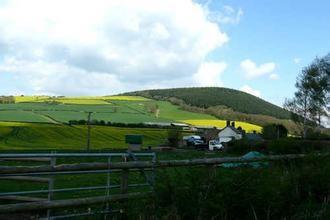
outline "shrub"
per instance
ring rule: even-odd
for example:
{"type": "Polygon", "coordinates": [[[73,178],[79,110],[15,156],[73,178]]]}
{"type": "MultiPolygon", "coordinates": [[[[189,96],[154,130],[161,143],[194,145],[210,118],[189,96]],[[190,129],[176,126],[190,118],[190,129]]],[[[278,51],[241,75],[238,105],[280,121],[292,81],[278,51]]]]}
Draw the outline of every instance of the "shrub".
{"type": "Polygon", "coordinates": [[[282,138],[287,137],[288,131],[283,125],[279,124],[269,124],[265,126],[264,126],[262,130],[263,139],[264,138],[270,140],[282,138]]]}
{"type": "Polygon", "coordinates": [[[266,146],[264,142],[252,142],[245,139],[241,139],[241,140],[232,141],[228,143],[226,150],[226,152],[233,154],[242,155],[247,153],[251,151],[265,152],[266,148],[266,146]]]}
{"type": "Polygon", "coordinates": [[[320,141],[304,140],[292,138],[282,138],[282,139],[270,141],[268,145],[267,150],[275,154],[293,154],[308,153],[324,151],[329,151],[330,149],[329,141],[320,141]]]}
{"type": "Polygon", "coordinates": [[[182,138],[182,136],[180,130],[176,129],[177,128],[173,128],[168,130],[168,141],[170,146],[174,147],[178,147],[180,142],[182,138]]]}
{"type": "MultiPolygon", "coordinates": [[[[157,174],[157,178],[155,190],[155,211],[156,219],[329,219],[330,215],[330,211],[328,202],[330,186],[330,165],[329,158],[310,158],[299,161],[299,166],[295,166],[295,161],[290,162],[285,166],[274,163],[271,167],[257,169],[245,168],[230,169],[209,167],[195,168],[179,168],[160,170],[157,174]]],[[[148,209],[145,213],[149,213],[148,209]]]]}

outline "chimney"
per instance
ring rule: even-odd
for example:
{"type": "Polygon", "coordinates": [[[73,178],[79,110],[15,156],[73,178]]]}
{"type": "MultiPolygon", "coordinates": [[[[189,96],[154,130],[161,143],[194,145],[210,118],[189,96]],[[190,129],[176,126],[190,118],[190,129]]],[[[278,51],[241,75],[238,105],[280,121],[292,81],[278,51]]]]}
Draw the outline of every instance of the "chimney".
{"type": "Polygon", "coordinates": [[[233,122],[235,121],[231,122],[231,126],[234,127],[235,127],[235,122],[233,122]]]}
{"type": "Polygon", "coordinates": [[[226,122],[226,126],[230,126],[230,121],[228,119],[226,122]]]}

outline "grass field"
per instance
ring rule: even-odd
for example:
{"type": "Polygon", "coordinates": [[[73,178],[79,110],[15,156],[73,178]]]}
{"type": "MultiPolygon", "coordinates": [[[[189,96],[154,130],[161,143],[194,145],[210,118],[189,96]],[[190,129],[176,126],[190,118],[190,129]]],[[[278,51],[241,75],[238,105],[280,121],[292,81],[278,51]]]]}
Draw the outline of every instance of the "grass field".
{"type": "Polygon", "coordinates": [[[177,106],[173,105],[170,102],[149,100],[144,98],[138,97],[115,96],[109,97],[63,98],[64,97],[54,99],[55,102],[43,102],[49,98],[42,96],[38,97],[20,97],[20,102],[13,104],[0,104],[0,121],[45,122],[52,123],[57,122],[62,123],[66,123],[71,120],[87,120],[87,112],[93,112],[92,119],[101,120],[119,123],[132,123],[155,122],[171,122],[183,120],[196,119],[210,120],[217,119],[212,116],[205,114],[195,113],[182,110],[177,106]],[[159,110],[157,115],[149,111],[148,109],[150,105],[157,105],[159,110]]]}
{"type": "Polygon", "coordinates": [[[178,121],[185,120],[195,120],[199,119],[208,120],[216,119],[216,118],[210,115],[206,114],[190,112],[182,110],[177,106],[165,101],[158,101],[156,102],[160,109],[159,116],[161,118],[165,118],[174,120],[178,121]]]}
{"type": "Polygon", "coordinates": [[[27,122],[50,122],[49,120],[41,115],[35,113],[31,111],[27,111],[17,110],[19,111],[13,110],[4,111],[6,110],[2,111],[0,111],[0,121],[8,121],[27,122]]]}
{"type": "MultiPolygon", "coordinates": [[[[0,125],[0,150],[40,150],[44,149],[65,150],[69,149],[72,150],[82,150],[86,149],[87,127],[82,125],[76,126],[60,125],[44,124],[8,123],[2,122],[0,125]]],[[[132,128],[123,128],[103,126],[92,126],[91,135],[91,149],[127,149],[127,144],[125,144],[125,135],[130,134],[141,134],[144,138],[143,146],[148,146],[150,145],[155,146],[166,141],[167,135],[167,131],[164,129],[132,128]]]]}

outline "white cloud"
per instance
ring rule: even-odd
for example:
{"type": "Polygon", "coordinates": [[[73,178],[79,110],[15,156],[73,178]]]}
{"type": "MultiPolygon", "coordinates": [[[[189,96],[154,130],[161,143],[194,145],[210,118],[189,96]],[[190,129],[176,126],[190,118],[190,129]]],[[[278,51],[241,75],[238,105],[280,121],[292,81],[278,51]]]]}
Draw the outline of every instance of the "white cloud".
{"type": "Polygon", "coordinates": [[[272,80],[277,80],[279,78],[278,74],[273,73],[269,75],[269,78],[272,80]]]}
{"type": "Polygon", "coordinates": [[[223,85],[220,79],[221,74],[223,73],[227,66],[227,64],[223,62],[206,62],[201,64],[197,72],[193,77],[195,82],[198,86],[221,86],[223,85]]]}
{"type": "Polygon", "coordinates": [[[245,85],[239,89],[241,90],[239,91],[242,91],[253,95],[261,98],[261,92],[258,90],[256,90],[247,85],[245,85]]]}
{"type": "Polygon", "coordinates": [[[299,64],[301,60],[301,58],[294,58],[293,61],[295,64],[299,64]]]}
{"type": "Polygon", "coordinates": [[[224,5],[221,10],[217,11],[212,10],[208,8],[209,14],[210,19],[215,21],[221,24],[238,24],[240,21],[244,13],[242,9],[241,8],[237,9],[235,9],[231,6],[227,5],[224,5]]]}
{"type": "Polygon", "coordinates": [[[255,78],[266,75],[272,74],[276,67],[276,64],[273,62],[264,63],[257,66],[257,64],[249,59],[245,59],[247,60],[243,60],[240,64],[240,66],[246,78],[250,79],[255,78]]]}
{"type": "MultiPolygon", "coordinates": [[[[0,74],[5,72],[25,77],[30,84],[32,93],[41,91],[67,95],[92,92],[92,93],[107,94],[130,90],[147,88],[154,85],[172,86],[174,81],[183,85],[190,83],[191,75],[199,71],[200,67],[207,63],[206,58],[209,53],[220,47],[229,40],[228,35],[220,30],[219,25],[208,18],[208,11],[201,5],[191,0],[155,0],[151,1],[145,0],[136,1],[126,0],[86,0],[82,1],[76,0],[32,0],[28,1],[18,0],[9,0],[0,6],[0,46],[5,49],[0,50],[0,56],[6,59],[1,63],[0,74]]],[[[210,75],[214,79],[220,75],[216,75],[210,75]]]]}
{"type": "MultiPolygon", "coordinates": [[[[36,94],[64,94],[69,93],[73,95],[89,95],[106,94],[110,88],[116,91],[120,91],[122,86],[125,86],[118,80],[117,76],[112,74],[99,72],[86,72],[85,70],[66,65],[66,62],[57,62],[50,63],[39,60],[34,62],[16,60],[15,58],[5,59],[4,65],[0,65],[0,72],[9,72],[15,75],[20,81],[24,81],[27,85],[33,87],[33,92],[36,94]]],[[[20,94],[24,93],[22,90],[20,94]]]]}

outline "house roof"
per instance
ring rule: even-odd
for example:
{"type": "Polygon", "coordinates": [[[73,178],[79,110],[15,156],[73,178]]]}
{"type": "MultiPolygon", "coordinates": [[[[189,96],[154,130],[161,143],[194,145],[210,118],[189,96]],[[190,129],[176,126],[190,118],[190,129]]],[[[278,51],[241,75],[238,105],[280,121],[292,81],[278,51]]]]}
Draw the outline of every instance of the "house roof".
{"type": "Polygon", "coordinates": [[[234,132],[238,134],[242,134],[242,132],[234,127],[235,126],[227,126],[221,130],[220,131],[220,132],[227,128],[227,127],[234,131],[234,132]]]}
{"type": "Polygon", "coordinates": [[[171,123],[172,126],[183,127],[189,127],[189,125],[184,123],[171,123]]]}

